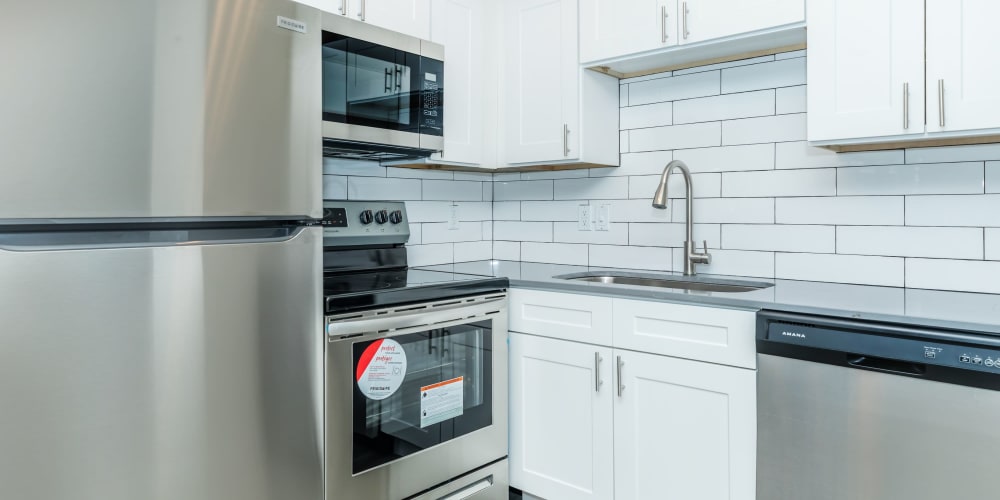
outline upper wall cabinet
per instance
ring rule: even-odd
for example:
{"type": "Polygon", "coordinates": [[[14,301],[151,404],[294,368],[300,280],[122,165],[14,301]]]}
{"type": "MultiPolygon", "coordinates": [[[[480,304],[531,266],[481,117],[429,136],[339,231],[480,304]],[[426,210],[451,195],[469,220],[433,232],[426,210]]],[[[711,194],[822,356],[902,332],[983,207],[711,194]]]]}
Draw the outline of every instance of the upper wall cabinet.
{"type": "Polygon", "coordinates": [[[580,0],[580,28],[581,62],[621,76],[633,76],[672,68],[741,57],[769,51],[799,46],[805,41],[804,27],[805,13],[804,0],[764,0],[753,2],[742,0],[580,0]]]}
{"type": "Polygon", "coordinates": [[[430,39],[430,30],[431,0],[298,0],[299,2],[333,13],[343,15],[378,26],[424,39],[430,39]]]}
{"type": "Polygon", "coordinates": [[[616,78],[582,69],[578,62],[578,0],[506,0],[504,4],[504,41],[505,51],[503,72],[502,119],[505,138],[503,156],[510,167],[521,167],[571,165],[618,165],[618,82],[616,78]]]}
{"type": "Polygon", "coordinates": [[[999,141],[1000,134],[1000,67],[995,64],[992,52],[1000,43],[1000,33],[991,22],[1000,15],[1000,2],[985,0],[896,0],[877,2],[862,0],[809,0],[808,115],[808,139],[818,145],[837,150],[855,150],[899,147],[901,143],[933,145],[999,141]]]}

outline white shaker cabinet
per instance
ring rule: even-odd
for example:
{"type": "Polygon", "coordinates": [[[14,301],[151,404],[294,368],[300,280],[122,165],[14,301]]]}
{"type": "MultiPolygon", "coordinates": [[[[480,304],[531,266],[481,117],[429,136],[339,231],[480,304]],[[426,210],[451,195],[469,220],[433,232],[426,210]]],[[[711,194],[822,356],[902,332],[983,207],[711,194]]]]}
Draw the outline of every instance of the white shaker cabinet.
{"type": "Polygon", "coordinates": [[[512,486],[546,499],[606,500],[613,497],[613,450],[612,352],[609,348],[513,333],[510,337],[510,391],[517,396],[510,399],[510,480],[512,486]]]}
{"type": "Polygon", "coordinates": [[[585,63],[677,45],[677,0],[580,0],[580,60],[585,63]]]}
{"type": "Polygon", "coordinates": [[[865,0],[809,0],[808,59],[808,138],[813,141],[858,137],[894,136],[924,132],[924,65],[923,61],[924,29],[923,0],[891,0],[880,2],[865,0]]]}
{"type": "Polygon", "coordinates": [[[621,363],[620,395],[615,398],[614,420],[615,499],[652,499],[751,500],[755,499],[756,371],[629,351],[615,350],[615,363],[621,363]]]}
{"type": "Polygon", "coordinates": [[[699,42],[801,22],[805,20],[805,5],[803,0],[759,0],[750,2],[745,0],[678,0],[679,44],[687,44],[699,42]]]}
{"type": "Polygon", "coordinates": [[[346,0],[349,5],[349,15],[356,19],[381,27],[423,39],[430,39],[431,0],[346,0]]]}
{"type": "Polygon", "coordinates": [[[578,23],[578,0],[508,0],[504,3],[504,47],[502,120],[505,140],[502,156],[510,167],[568,164],[618,165],[618,79],[581,68],[579,64],[578,23]]]}
{"type": "Polygon", "coordinates": [[[1000,32],[995,23],[1000,17],[1000,3],[995,0],[926,0],[927,15],[927,83],[928,99],[927,132],[943,132],[963,130],[990,129],[1000,127],[1000,66],[997,62],[997,50],[1000,46],[1000,32]]]}

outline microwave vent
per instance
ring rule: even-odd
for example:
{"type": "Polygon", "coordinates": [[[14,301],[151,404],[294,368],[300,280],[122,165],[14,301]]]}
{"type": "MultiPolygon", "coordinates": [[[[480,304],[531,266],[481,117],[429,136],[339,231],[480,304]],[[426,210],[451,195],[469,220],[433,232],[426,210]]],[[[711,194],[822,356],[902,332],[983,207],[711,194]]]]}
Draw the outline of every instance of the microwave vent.
{"type": "Polygon", "coordinates": [[[336,139],[325,138],[323,142],[323,157],[373,161],[387,161],[426,158],[437,151],[432,150],[415,148],[410,148],[336,139]]]}

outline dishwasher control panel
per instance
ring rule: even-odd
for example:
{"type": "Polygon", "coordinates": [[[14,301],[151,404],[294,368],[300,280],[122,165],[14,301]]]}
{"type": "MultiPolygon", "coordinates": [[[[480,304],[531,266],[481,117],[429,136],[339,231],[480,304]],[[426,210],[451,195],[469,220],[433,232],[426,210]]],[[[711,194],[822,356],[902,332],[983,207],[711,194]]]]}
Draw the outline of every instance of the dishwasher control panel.
{"type": "MultiPolygon", "coordinates": [[[[960,335],[955,335],[957,342],[942,342],[902,335],[896,336],[830,328],[824,328],[792,323],[770,322],[767,326],[766,336],[760,340],[804,347],[831,350],[856,355],[858,366],[862,366],[864,357],[903,361],[923,365],[933,365],[1000,374],[1000,348],[977,346],[960,342],[960,335]]],[[[918,366],[900,368],[919,370],[918,366]]]]}

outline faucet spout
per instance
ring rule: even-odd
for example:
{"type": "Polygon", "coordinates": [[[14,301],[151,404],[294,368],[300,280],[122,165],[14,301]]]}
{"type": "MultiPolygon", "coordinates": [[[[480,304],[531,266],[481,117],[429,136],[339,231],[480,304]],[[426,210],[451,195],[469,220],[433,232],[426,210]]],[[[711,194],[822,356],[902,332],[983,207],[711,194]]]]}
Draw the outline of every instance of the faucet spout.
{"type": "Polygon", "coordinates": [[[711,256],[707,250],[707,242],[704,243],[705,249],[704,253],[699,253],[693,238],[693,188],[690,170],[684,162],[679,160],[673,160],[665,166],[652,202],[653,208],[662,209],[667,209],[668,191],[668,179],[675,169],[681,170],[685,182],[686,221],[685,219],[686,238],[684,252],[684,275],[696,275],[695,264],[707,264],[711,263],[711,256]]]}

